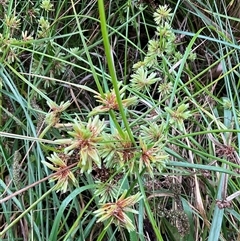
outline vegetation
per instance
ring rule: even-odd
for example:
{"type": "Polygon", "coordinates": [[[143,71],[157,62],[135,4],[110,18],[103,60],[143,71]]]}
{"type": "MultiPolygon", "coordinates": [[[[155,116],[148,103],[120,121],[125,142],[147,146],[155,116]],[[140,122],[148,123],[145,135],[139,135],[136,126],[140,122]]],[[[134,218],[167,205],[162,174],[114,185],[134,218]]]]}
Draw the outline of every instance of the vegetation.
{"type": "Polygon", "coordinates": [[[147,1],[129,0],[123,1],[97,0],[85,1],[61,0],[23,1],[1,0],[0,5],[1,23],[0,46],[0,127],[0,204],[0,240],[49,240],[53,241],[114,240],[167,240],[171,241],[220,240],[240,240],[240,189],[240,158],[240,101],[239,97],[240,77],[239,50],[240,0],[206,1],[147,1]]]}

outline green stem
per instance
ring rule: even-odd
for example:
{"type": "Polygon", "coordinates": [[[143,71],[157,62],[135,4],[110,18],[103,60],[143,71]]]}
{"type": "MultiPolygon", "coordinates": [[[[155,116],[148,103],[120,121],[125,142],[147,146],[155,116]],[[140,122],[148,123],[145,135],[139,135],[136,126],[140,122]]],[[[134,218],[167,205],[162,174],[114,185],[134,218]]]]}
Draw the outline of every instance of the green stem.
{"type": "MultiPolygon", "coordinates": [[[[86,54],[89,64],[90,67],[93,75],[93,77],[97,86],[98,90],[102,97],[104,96],[104,93],[101,85],[97,75],[96,71],[92,62],[91,56],[90,56],[87,45],[85,41],[85,37],[84,37],[82,29],[80,24],[79,19],[76,12],[75,6],[73,1],[72,0],[72,5],[74,13],[76,17],[76,22],[79,29],[80,37],[82,41],[84,48],[84,50],[86,54]]],[[[119,133],[120,133],[122,137],[124,134],[122,130],[122,129],[117,121],[113,111],[110,111],[110,115],[119,133]]]]}
{"type": "Polygon", "coordinates": [[[83,31],[80,24],[78,15],[77,14],[75,7],[75,4],[73,0],[71,0],[73,10],[75,17],[76,22],[78,27],[80,36],[84,49],[86,55],[93,75],[93,77],[97,86],[99,92],[103,97],[103,90],[97,75],[96,71],[92,62],[92,60],[88,50],[88,47],[86,43],[85,38],[83,34],[83,31]]]}
{"type": "MultiPolygon", "coordinates": [[[[127,119],[125,113],[120,94],[118,86],[118,82],[115,69],[112,53],[111,48],[108,37],[107,24],[106,22],[105,11],[103,0],[98,0],[98,5],[100,17],[100,22],[103,40],[104,47],[108,66],[110,74],[112,81],[113,87],[115,91],[116,97],[118,103],[119,109],[124,125],[129,136],[133,144],[134,143],[135,145],[135,141],[127,119]]],[[[123,131],[119,132],[122,133],[122,132],[123,131]]]]}
{"type": "MultiPolygon", "coordinates": [[[[201,28],[193,37],[189,44],[188,45],[184,54],[182,58],[181,63],[178,70],[177,75],[176,74],[174,85],[172,90],[172,94],[169,101],[168,107],[171,109],[173,105],[174,100],[176,96],[176,91],[180,81],[180,83],[182,83],[181,78],[182,73],[185,65],[186,63],[187,58],[191,51],[192,47],[194,44],[196,40],[200,34],[205,28],[201,28]]],[[[168,124],[170,120],[170,114],[168,114],[167,117],[166,124],[168,124]]]]}
{"type": "Polygon", "coordinates": [[[0,233],[0,237],[2,236],[11,228],[22,218],[32,209],[41,201],[53,191],[54,187],[53,187],[44,194],[36,201],[30,206],[20,215],[15,219],[1,232],[0,233]]]}
{"type": "Polygon", "coordinates": [[[94,199],[96,197],[93,197],[83,209],[80,213],[78,217],[72,226],[69,231],[64,238],[64,240],[62,241],[66,241],[69,240],[69,236],[73,233],[74,233],[74,229],[75,231],[78,227],[81,219],[83,215],[94,199]]]}
{"type": "Polygon", "coordinates": [[[39,136],[40,139],[42,139],[45,135],[51,128],[53,125],[49,124],[51,125],[49,125],[43,130],[39,136]]]}

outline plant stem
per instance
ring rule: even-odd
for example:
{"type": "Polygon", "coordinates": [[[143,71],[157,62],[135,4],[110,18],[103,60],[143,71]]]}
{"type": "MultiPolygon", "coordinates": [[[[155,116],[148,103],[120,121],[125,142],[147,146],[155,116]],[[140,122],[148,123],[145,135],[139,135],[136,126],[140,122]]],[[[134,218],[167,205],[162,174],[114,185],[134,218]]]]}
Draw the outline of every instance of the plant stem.
{"type": "Polygon", "coordinates": [[[11,228],[22,218],[32,209],[41,201],[53,191],[54,187],[54,186],[44,194],[36,201],[30,206],[20,215],[15,219],[1,232],[0,233],[0,237],[2,236],[11,228]]]}
{"type": "MultiPolygon", "coordinates": [[[[135,141],[127,119],[126,116],[122,102],[118,86],[118,82],[115,68],[111,48],[108,37],[107,24],[106,22],[105,11],[103,0],[98,0],[98,4],[100,17],[100,22],[103,40],[106,57],[109,70],[112,81],[113,87],[115,91],[120,113],[125,127],[128,134],[133,144],[134,143],[135,145],[135,141]]],[[[122,130],[119,130],[122,135],[123,135],[122,130]]]]}

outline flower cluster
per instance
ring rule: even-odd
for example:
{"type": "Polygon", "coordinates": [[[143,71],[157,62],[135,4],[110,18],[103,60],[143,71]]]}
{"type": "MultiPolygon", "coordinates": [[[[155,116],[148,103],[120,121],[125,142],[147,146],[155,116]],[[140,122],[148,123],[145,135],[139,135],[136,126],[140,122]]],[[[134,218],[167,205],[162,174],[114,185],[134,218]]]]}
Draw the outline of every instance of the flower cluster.
{"type": "Polygon", "coordinates": [[[157,143],[147,145],[146,142],[145,142],[140,139],[141,154],[139,160],[139,167],[138,169],[140,173],[146,166],[147,170],[147,171],[152,178],[154,177],[153,170],[154,167],[157,168],[160,173],[161,173],[163,169],[166,165],[166,163],[168,159],[168,153],[167,155],[164,151],[164,146],[157,143]]]}
{"type": "MultiPolygon", "coordinates": [[[[138,129],[133,133],[128,128],[124,129],[120,129],[121,121],[118,114],[120,109],[119,100],[126,109],[127,117],[133,113],[127,112],[127,108],[137,103],[139,99],[135,96],[129,96],[129,93],[143,92],[144,97],[149,94],[152,101],[151,89],[158,90],[159,95],[159,99],[168,99],[173,89],[173,76],[168,68],[182,57],[181,53],[177,52],[175,43],[176,37],[171,27],[170,22],[172,16],[171,9],[165,5],[159,7],[154,15],[154,20],[157,25],[155,38],[150,40],[148,44],[148,50],[143,61],[140,61],[133,66],[134,71],[131,77],[129,85],[125,85],[121,82],[118,83],[119,96],[114,88],[104,93],[102,91],[94,96],[99,104],[88,114],[89,118],[87,122],[83,122],[78,117],[74,119],[70,126],[72,130],[67,132],[67,138],[55,140],[55,143],[60,145],[61,149],[60,154],[54,153],[48,158],[49,162],[42,161],[48,167],[55,172],[51,180],[57,182],[56,189],[66,192],[69,184],[77,186],[77,182],[73,174],[68,168],[68,161],[70,158],[75,160],[77,166],[83,173],[92,174],[97,171],[99,176],[103,174],[102,178],[98,179],[94,177],[96,185],[94,195],[99,197],[100,208],[94,212],[97,217],[99,217],[98,222],[108,221],[109,225],[113,223],[120,227],[125,227],[129,231],[135,230],[131,219],[128,217],[127,212],[138,214],[135,210],[129,207],[134,205],[142,198],[139,193],[127,197],[127,191],[122,192],[122,188],[119,180],[128,175],[132,176],[140,174],[154,179],[154,173],[161,173],[166,166],[169,156],[165,151],[165,147],[167,142],[167,135],[170,125],[184,131],[184,121],[191,116],[188,104],[181,104],[176,108],[165,107],[160,112],[164,114],[154,123],[142,122],[138,125],[138,129]],[[107,115],[110,111],[110,128],[106,128],[106,123],[104,119],[100,118],[99,114],[107,115]],[[113,178],[119,174],[120,178],[113,178]],[[158,123],[161,117],[161,124],[158,123]]],[[[47,114],[45,121],[51,127],[55,127],[59,121],[60,115],[70,104],[70,102],[62,103],[58,105],[50,101],[48,103],[52,111],[47,114]]],[[[59,75],[65,71],[66,67],[60,60],[65,54],[55,50],[56,59],[53,63],[53,71],[59,75]]],[[[48,21],[41,17],[39,21],[40,28],[39,37],[46,37],[50,25],[48,21]]],[[[44,0],[41,6],[45,11],[51,11],[52,7],[49,0],[44,0]]],[[[77,53],[79,49],[70,49],[71,52],[77,53]]],[[[156,106],[153,99],[152,103],[156,106]]]]}
{"type": "Polygon", "coordinates": [[[46,12],[53,11],[54,11],[53,6],[53,4],[49,1],[51,0],[43,0],[40,6],[40,7],[46,11],[46,12]]]}
{"type": "Polygon", "coordinates": [[[117,183],[116,184],[114,180],[107,182],[95,181],[96,187],[96,191],[94,193],[95,195],[100,197],[99,203],[105,203],[110,200],[112,202],[116,197],[119,191],[119,187],[117,183]]]}
{"type": "Polygon", "coordinates": [[[53,164],[48,163],[50,162],[42,161],[42,163],[52,170],[56,172],[50,180],[51,182],[53,181],[57,181],[57,183],[55,186],[55,190],[58,191],[66,192],[69,185],[73,184],[71,185],[77,186],[77,181],[73,173],[69,170],[67,165],[67,161],[69,158],[69,156],[67,155],[62,155],[62,158],[60,158],[58,154],[54,153],[51,156],[46,158],[53,164]]]}
{"type": "Polygon", "coordinates": [[[54,102],[49,100],[47,103],[51,110],[51,112],[49,112],[46,116],[46,120],[45,118],[46,123],[50,126],[54,126],[59,122],[61,113],[65,110],[70,106],[70,102],[68,101],[64,103],[65,102],[61,102],[60,105],[58,105],[54,102]]]}
{"type": "MultiPolygon", "coordinates": [[[[89,116],[101,113],[107,112],[111,110],[118,110],[119,108],[117,99],[116,94],[114,90],[112,90],[102,95],[99,93],[98,95],[94,96],[101,105],[94,108],[89,114],[89,116]]],[[[118,87],[120,89],[119,91],[121,96],[121,100],[124,107],[129,107],[129,106],[137,103],[137,99],[136,97],[132,97],[124,99],[122,98],[124,97],[127,86],[121,88],[122,83],[120,81],[118,87]]]]}
{"type": "Polygon", "coordinates": [[[148,91],[150,90],[150,86],[158,81],[160,81],[160,78],[155,76],[158,74],[154,72],[153,72],[148,75],[148,70],[146,69],[142,66],[143,67],[138,68],[134,74],[130,76],[133,78],[131,80],[132,84],[132,88],[133,88],[138,91],[148,91]]]}
{"type": "Polygon", "coordinates": [[[10,30],[12,33],[15,29],[16,30],[20,29],[21,23],[20,19],[18,17],[14,16],[8,17],[10,16],[5,15],[5,23],[6,25],[10,30]]]}
{"type": "Polygon", "coordinates": [[[38,20],[40,30],[38,32],[38,37],[40,38],[44,38],[48,37],[49,32],[50,28],[50,24],[49,21],[42,16],[39,21],[38,20]]]}
{"type": "Polygon", "coordinates": [[[101,208],[94,212],[97,217],[101,216],[100,217],[97,222],[102,222],[108,220],[109,224],[113,223],[117,225],[119,227],[126,227],[129,232],[134,230],[135,229],[133,224],[131,220],[127,215],[126,212],[129,212],[137,214],[138,212],[130,207],[137,203],[142,197],[140,193],[138,193],[132,196],[126,197],[127,191],[124,191],[120,198],[115,202],[111,203],[107,203],[103,204],[101,208]]]}
{"type": "Polygon", "coordinates": [[[161,77],[161,72],[166,73],[165,65],[166,65],[163,59],[167,59],[167,61],[171,64],[177,60],[181,59],[182,55],[176,50],[176,45],[175,43],[176,37],[174,33],[171,28],[170,21],[172,17],[171,9],[164,5],[159,7],[154,14],[154,20],[157,25],[156,30],[156,38],[149,40],[148,46],[148,50],[145,57],[143,61],[140,61],[133,66],[135,73],[131,75],[131,86],[139,91],[150,90],[150,88],[153,84],[158,83],[160,87],[159,86],[159,91],[162,97],[164,97],[169,94],[169,91],[171,91],[171,85],[167,81],[167,76],[163,79],[160,77],[155,77],[160,75],[161,77]],[[167,88],[170,90],[162,92],[162,88],[167,88]],[[161,83],[162,79],[165,82],[161,83]],[[150,73],[149,77],[148,75],[149,71],[150,73]],[[176,56],[178,56],[176,60],[176,56]],[[157,73],[156,68],[158,71],[157,73]]]}
{"type": "Polygon", "coordinates": [[[80,167],[82,172],[86,172],[90,173],[92,170],[92,166],[93,162],[99,167],[101,167],[101,158],[100,158],[98,145],[102,140],[101,132],[102,132],[105,126],[104,120],[99,120],[99,116],[95,116],[92,120],[91,117],[86,125],[79,120],[74,120],[73,131],[69,132],[69,135],[73,137],[73,139],[67,139],[57,140],[57,143],[64,144],[69,144],[69,146],[65,148],[64,153],[68,153],[72,150],[79,150],[80,159],[78,163],[78,167],[80,167]]]}
{"type": "Polygon", "coordinates": [[[188,109],[189,105],[190,104],[181,104],[175,111],[166,106],[165,110],[170,114],[171,118],[170,119],[170,124],[171,124],[177,128],[180,128],[178,129],[183,130],[184,125],[183,121],[187,119],[192,116],[190,112],[191,111],[185,111],[188,109]]]}
{"type": "Polygon", "coordinates": [[[167,8],[169,7],[166,5],[162,6],[159,6],[159,7],[153,15],[154,17],[154,21],[155,21],[157,25],[164,24],[166,22],[170,21],[172,17],[173,14],[171,12],[171,8],[167,8]]]}
{"type": "Polygon", "coordinates": [[[145,167],[149,175],[153,178],[153,171],[155,167],[160,173],[166,165],[168,159],[168,155],[164,152],[165,140],[165,134],[163,129],[162,131],[163,125],[159,126],[156,124],[150,124],[150,127],[143,126],[140,132],[138,146],[134,146],[129,137],[127,133],[128,132],[124,132],[124,136],[120,135],[116,130],[114,135],[104,134],[104,141],[101,143],[100,154],[108,168],[120,168],[124,170],[130,174],[138,172],[139,174],[145,167]]]}
{"type": "Polygon", "coordinates": [[[108,168],[112,168],[119,167],[123,168],[127,165],[128,170],[131,172],[133,171],[135,150],[132,141],[131,141],[127,132],[123,132],[122,136],[117,130],[114,130],[114,133],[111,135],[107,134],[103,134],[104,140],[101,144],[100,152],[102,157],[108,168]]]}
{"type": "MultiPolygon", "coordinates": [[[[160,94],[161,99],[167,97],[171,93],[172,87],[172,82],[174,79],[174,77],[171,70],[170,72],[169,66],[176,64],[176,62],[182,59],[182,55],[177,49],[176,38],[175,34],[172,29],[171,24],[171,20],[173,16],[171,12],[171,8],[166,5],[159,7],[154,14],[154,19],[157,26],[155,38],[149,40],[148,45],[148,50],[145,57],[143,61],[140,61],[133,65],[134,72],[131,76],[131,85],[135,90],[140,91],[150,91],[151,86],[154,84],[158,84],[158,91],[160,94]]],[[[196,58],[196,53],[190,53],[189,58],[190,62],[196,58]]]]}

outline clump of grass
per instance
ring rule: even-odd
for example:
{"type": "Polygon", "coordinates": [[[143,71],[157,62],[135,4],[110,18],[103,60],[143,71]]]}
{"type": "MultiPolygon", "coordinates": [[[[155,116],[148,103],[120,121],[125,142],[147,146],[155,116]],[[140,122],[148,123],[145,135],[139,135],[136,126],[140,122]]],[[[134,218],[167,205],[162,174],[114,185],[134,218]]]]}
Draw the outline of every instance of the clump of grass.
{"type": "Polygon", "coordinates": [[[232,12],[231,8],[237,1],[216,3],[207,1],[188,2],[157,6],[143,2],[124,3],[107,1],[76,2],[43,0],[32,5],[26,1],[15,2],[10,0],[0,3],[3,14],[0,39],[1,56],[1,113],[0,117],[1,129],[0,183],[1,197],[1,224],[0,235],[1,239],[44,240],[86,240],[195,240],[199,239],[218,240],[238,240],[239,220],[239,142],[238,59],[237,32],[232,31],[232,26],[239,22],[237,8],[232,12]]]}

